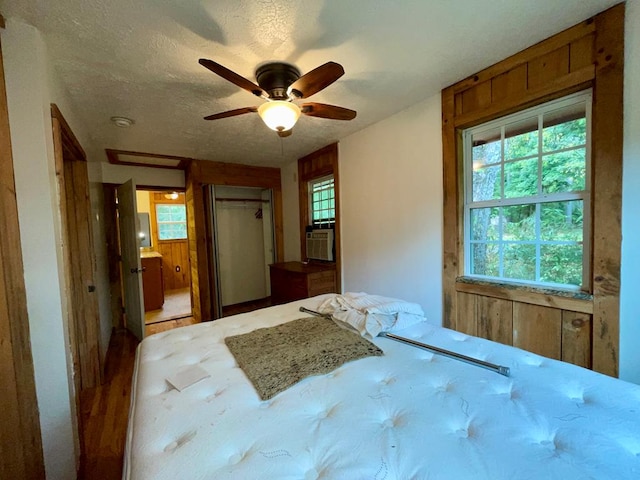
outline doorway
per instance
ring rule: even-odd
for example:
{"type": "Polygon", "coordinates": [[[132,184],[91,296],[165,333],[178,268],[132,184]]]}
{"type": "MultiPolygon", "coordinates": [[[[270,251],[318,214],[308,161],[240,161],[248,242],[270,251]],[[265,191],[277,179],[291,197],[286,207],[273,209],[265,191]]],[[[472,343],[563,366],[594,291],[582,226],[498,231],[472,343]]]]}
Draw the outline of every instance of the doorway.
{"type": "Polygon", "coordinates": [[[140,221],[140,252],[142,261],[143,299],[144,297],[145,324],[150,325],[192,316],[192,308],[186,209],[185,193],[176,191],[154,191],[138,189],[136,195],[138,216],[140,221]]]}
{"type": "Polygon", "coordinates": [[[274,227],[271,189],[210,185],[208,191],[210,237],[211,241],[209,257],[211,261],[210,269],[214,278],[212,295],[217,299],[217,318],[262,308],[270,305],[270,288],[269,265],[274,263],[274,227]]]}

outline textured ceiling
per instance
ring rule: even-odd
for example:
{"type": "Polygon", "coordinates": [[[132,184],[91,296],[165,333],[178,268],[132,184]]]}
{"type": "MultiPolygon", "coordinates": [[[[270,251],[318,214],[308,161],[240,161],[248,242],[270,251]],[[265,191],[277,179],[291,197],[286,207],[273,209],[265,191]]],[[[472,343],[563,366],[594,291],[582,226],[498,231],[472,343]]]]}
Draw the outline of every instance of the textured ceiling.
{"type": "Polygon", "coordinates": [[[7,18],[15,17],[38,28],[43,33],[52,62],[78,113],[87,126],[96,147],[148,152],[240,163],[279,166],[366,127],[439,92],[444,87],[615,4],[614,0],[157,0],[0,0],[0,12],[7,18]],[[206,122],[201,117],[233,108],[258,105],[262,101],[198,65],[198,58],[210,58],[255,82],[254,69],[264,62],[277,60],[293,63],[304,73],[330,60],[344,65],[345,76],[309,100],[343,106],[356,110],[359,116],[350,123],[302,116],[289,138],[281,139],[254,114],[206,122]],[[112,115],[134,118],[134,126],[126,130],[110,124],[112,115]]]}

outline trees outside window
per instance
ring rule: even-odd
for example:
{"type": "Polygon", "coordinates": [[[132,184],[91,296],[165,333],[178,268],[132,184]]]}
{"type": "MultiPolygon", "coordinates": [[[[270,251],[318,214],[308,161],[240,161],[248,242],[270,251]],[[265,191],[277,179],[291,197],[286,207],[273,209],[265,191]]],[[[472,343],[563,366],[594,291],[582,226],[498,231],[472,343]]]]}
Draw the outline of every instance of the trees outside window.
{"type": "Polygon", "coordinates": [[[464,131],[465,159],[465,236],[466,258],[466,275],[577,289],[585,285],[588,272],[589,184],[590,125],[591,93],[580,93],[464,131]]]}
{"type": "Polygon", "coordinates": [[[159,240],[170,240],[187,239],[186,206],[179,204],[156,204],[156,213],[158,237],[159,240]]]}

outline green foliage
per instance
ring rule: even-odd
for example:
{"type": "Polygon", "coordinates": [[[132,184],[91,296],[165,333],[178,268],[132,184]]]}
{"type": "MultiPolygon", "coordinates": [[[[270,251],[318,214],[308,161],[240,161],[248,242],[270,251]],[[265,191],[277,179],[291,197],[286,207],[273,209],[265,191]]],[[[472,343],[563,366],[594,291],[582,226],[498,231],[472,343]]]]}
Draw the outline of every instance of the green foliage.
{"type": "MultiPolygon", "coordinates": [[[[504,278],[574,285],[580,285],[582,281],[583,206],[581,201],[535,203],[527,203],[525,199],[521,205],[475,209],[471,213],[471,238],[474,242],[472,249],[472,273],[491,276],[500,276],[500,243],[502,246],[502,274],[504,278]],[[542,242],[539,247],[539,275],[536,279],[536,244],[542,242]]],[[[575,192],[584,190],[586,179],[586,120],[582,118],[545,127],[540,140],[537,130],[517,134],[504,140],[504,188],[500,169],[501,141],[495,141],[473,147],[474,170],[472,183],[474,201],[526,197],[538,194],[539,182],[543,193],[575,192]],[[542,155],[538,157],[538,146],[542,143],[542,155]]]]}

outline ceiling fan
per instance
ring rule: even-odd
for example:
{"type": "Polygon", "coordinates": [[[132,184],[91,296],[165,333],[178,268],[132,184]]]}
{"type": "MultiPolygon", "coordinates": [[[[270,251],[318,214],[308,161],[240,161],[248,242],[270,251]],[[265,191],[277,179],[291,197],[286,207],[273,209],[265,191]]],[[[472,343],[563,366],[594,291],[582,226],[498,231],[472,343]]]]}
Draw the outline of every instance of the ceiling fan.
{"type": "Polygon", "coordinates": [[[356,111],[337,106],[312,102],[307,102],[299,105],[294,101],[310,97],[333,83],[345,73],[340,63],[328,62],[303,75],[294,65],[281,62],[273,62],[262,65],[256,71],[257,84],[211,60],[200,58],[199,63],[217,75],[247,91],[268,101],[258,106],[246,107],[227,111],[207,116],[204,120],[215,120],[244,114],[257,112],[268,127],[277,132],[281,138],[291,135],[291,130],[301,114],[314,117],[339,120],[351,120],[356,117],[356,111]]]}

